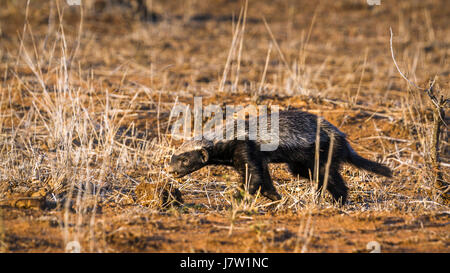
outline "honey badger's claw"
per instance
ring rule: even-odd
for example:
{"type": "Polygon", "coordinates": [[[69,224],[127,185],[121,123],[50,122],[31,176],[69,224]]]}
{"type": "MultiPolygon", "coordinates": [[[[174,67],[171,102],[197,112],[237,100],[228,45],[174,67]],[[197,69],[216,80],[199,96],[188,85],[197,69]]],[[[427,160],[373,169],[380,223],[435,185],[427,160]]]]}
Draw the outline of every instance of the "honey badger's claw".
{"type": "Polygon", "coordinates": [[[273,201],[277,201],[281,200],[282,197],[275,191],[270,191],[268,192],[262,192],[262,195],[267,198],[273,201]]]}

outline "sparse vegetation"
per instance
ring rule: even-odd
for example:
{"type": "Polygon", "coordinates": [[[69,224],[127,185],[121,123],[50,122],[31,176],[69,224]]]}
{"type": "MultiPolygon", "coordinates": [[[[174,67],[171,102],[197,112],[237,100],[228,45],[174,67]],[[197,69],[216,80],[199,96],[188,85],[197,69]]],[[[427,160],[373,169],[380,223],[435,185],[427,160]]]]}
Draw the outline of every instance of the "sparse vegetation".
{"type": "Polygon", "coordinates": [[[69,6],[62,0],[43,1],[5,0],[0,14],[0,250],[10,252],[62,252],[70,241],[79,241],[83,252],[159,251],[206,252],[367,252],[366,243],[378,241],[383,252],[449,252],[449,206],[439,198],[449,190],[448,109],[450,34],[447,3],[443,0],[382,2],[381,6],[368,6],[365,1],[224,1],[147,1],[145,19],[139,11],[140,0],[127,5],[114,0],[89,0],[81,7],[69,6]],[[279,105],[281,109],[297,108],[321,115],[346,133],[353,147],[363,156],[387,164],[395,173],[391,180],[345,166],[342,173],[349,187],[348,205],[339,207],[326,192],[321,198],[316,193],[315,173],[309,180],[291,177],[285,165],[272,165],[270,171],[282,200],[275,203],[261,197],[243,195],[240,201],[233,197],[240,177],[228,167],[207,167],[181,179],[174,179],[166,170],[168,160],[180,142],[171,138],[172,108],[181,103],[192,105],[194,96],[203,96],[203,104],[236,105],[279,105]],[[419,86],[427,86],[431,77],[442,98],[433,93],[442,106],[438,115],[428,93],[413,87],[400,76],[391,60],[389,27],[394,30],[393,45],[398,63],[405,75],[419,86]],[[440,194],[429,195],[438,188],[440,194]]]}

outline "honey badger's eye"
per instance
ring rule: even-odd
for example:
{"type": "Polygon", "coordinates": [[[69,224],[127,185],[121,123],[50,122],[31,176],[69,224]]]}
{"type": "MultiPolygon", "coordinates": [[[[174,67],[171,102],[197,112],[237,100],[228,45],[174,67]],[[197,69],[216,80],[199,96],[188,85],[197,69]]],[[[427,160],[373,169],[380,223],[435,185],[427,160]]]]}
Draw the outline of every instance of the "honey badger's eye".
{"type": "Polygon", "coordinates": [[[189,159],[188,158],[184,158],[182,161],[183,166],[184,165],[188,165],[189,163],[189,159]]]}

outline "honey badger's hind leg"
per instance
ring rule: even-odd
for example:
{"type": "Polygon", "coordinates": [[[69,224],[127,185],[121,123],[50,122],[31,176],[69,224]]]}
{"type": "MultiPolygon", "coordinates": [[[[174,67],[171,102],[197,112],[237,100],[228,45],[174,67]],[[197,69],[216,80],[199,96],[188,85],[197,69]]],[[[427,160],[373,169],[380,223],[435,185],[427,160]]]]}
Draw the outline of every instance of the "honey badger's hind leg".
{"type": "Polygon", "coordinates": [[[264,159],[263,155],[255,143],[251,141],[240,141],[235,144],[233,155],[233,164],[235,168],[240,174],[242,179],[242,183],[241,187],[247,183],[249,193],[253,195],[260,189],[261,194],[273,201],[280,200],[281,196],[277,192],[271,179],[267,163],[264,159]]]}
{"type": "MultiPolygon", "coordinates": [[[[327,185],[327,189],[330,193],[335,201],[341,204],[345,204],[347,200],[348,188],[345,182],[339,172],[339,164],[332,164],[329,171],[327,185]]],[[[294,162],[296,163],[289,163],[288,167],[291,173],[295,176],[299,176],[308,179],[313,179],[314,173],[314,166],[307,166],[300,163],[294,162]]],[[[317,187],[317,194],[319,194],[322,189],[324,183],[325,173],[325,168],[322,163],[322,165],[319,169],[319,179],[317,187]]]]}
{"type": "Polygon", "coordinates": [[[288,166],[290,173],[296,177],[299,176],[303,178],[310,179],[310,175],[311,177],[313,174],[313,170],[309,168],[309,167],[297,162],[293,163],[288,163],[288,166]]]}
{"type": "Polygon", "coordinates": [[[344,180],[340,174],[337,170],[332,170],[334,171],[330,171],[327,184],[327,189],[330,193],[335,201],[342,205],[346,203],[348,194],[348,188],[344,180]]]}

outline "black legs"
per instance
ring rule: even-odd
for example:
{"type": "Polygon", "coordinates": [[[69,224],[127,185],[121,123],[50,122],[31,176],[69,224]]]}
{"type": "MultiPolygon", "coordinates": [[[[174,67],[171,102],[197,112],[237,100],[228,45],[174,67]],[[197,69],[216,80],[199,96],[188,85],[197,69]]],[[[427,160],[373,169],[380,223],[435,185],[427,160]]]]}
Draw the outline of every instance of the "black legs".
{"type": "Polygon", "coordinates": [[[273,201],[280,200],[281,196],[277,192],[271,179],[267,163],[264,159],[259,149],[254,142],[248,141],[243,141],[235,144],[235,147],[233,155],[233,164],[235,168],[240,174],[242,178],[242,184],[247,186],[249,193],[253,195],[260,189],[261,194],[273,201]]]}

